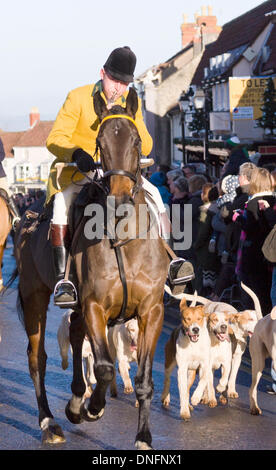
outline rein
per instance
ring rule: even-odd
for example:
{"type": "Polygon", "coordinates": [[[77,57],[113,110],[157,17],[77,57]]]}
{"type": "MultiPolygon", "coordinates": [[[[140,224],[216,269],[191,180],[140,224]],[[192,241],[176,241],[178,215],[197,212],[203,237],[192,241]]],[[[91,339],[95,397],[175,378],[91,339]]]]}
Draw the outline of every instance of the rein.
{"type": "MultiPolygon", "coordinates": [[[[123,260],[121,249],[121,247],[131,241],[133,239],[129,239],[124,241],[119,241],[116,237],[110,240],[110,245],[112,249],[114,249],[117,261],[120,279],[121,279],[123,290],[123,302],[119,314],[115,320],[108,319],[108,326],[112,326],[117,323],[123,323],[125,320],[125,312],[127,307],[128,299],[128,295],[127,284],[123,260]]],[[[133,181],[134,185],[132,189],[132,196],[134,197],[141,187],[141,183],[138,183],[138,178],[140,171],[140,164],[138,163],[137,170],[135,175],[128,171],[120,169],[109,170],[103,173],[102,179],[105,180],[112,176],[121,176],[126,177],[133,181]]],[[[107,120],[121,118],[129,120],[136,128],[138,130],[137,126],[134,120],[130,116],[123,114],[113,114],[107,116],[101,121],[100,126],[101,127],[103,123],[107,121],[107,120]]],[[[140,161],[139,157],[138,162],[140,161]]]]}
{"type": "MultiPolygon", "coordinates": [[[[139,187],[137,187],[137,178],[140,168],[139,164],[137,170],[136,175],[135,175],[125,170],[120,169],[116,169],[107,171],[104,173],[102,178],[108,178],[111,176],[120,176],[127,177],[132,180],[135,184],[133,191],[134,194],[138,191],[139,187]]],[[[102,120],[100,124],[99,131],[103,123],[107,121],[107,120],[121,118],[129,120],[136,128],[138,130],[135,120],[129,116],[124,114],[112,114],[107,116],[102,120]]]]}

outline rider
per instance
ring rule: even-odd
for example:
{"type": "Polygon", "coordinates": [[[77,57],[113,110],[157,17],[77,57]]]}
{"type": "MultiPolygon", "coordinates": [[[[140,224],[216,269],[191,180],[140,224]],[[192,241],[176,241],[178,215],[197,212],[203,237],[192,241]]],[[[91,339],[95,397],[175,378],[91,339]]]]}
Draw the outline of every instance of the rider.
{"type": "MultiPolygon", "coordinates": [[[[71,178],[76,169],[71,166],[64,166],[60,173],[58,165],[75,162],[79,171],[93,174],[96,168],[95,161],[96,139],[99,128],[99,120],[94,110],[93,97],[98,90],[107,103],[108,110],[115,105],[125,106],[129,83],[133,81],[136,62],[136,57],[129,47],[124,46],[112,51],[100,72],[100,80],[95,84],[86,85],[73,90],[69,93],[64,104],[60,110],[47,141],[47,149],[57,157],[51,167],[48,183],[46,204],[54,194],[53,216],[51,223],[50,235],[53,251],[55,273],[58,281],[54,293],[54,304],[64,306],[72,306],[76,303],[77,297],[76,290],[72,282],[64,278],[68,250],[70,245],[68,225],[68,211],[73,200],[82,187],[87,182],[82,173],[75,174],[74,181],[78,181],[77,185],[73,184],[71,178]]],[[[143,120],[140,98],[135,120],[141,139],[141,153],[148,156],[151,151],[152,147],[152,140],[143,120]]],[[[167,220],[166,211],[158,190],[150,182],[143,178],[143,187],[152,194],[163,222],[167,220]]]]}
{"type": "Polygon", "coordinates": [[[5,157],[5,153],[3,143],[1,137],[0,139],[0,189],[4,190],[6,194],[5,195],[5,200],[6,200],[11,213],[13,218],[12,222],[13,228],[15,228],[17,223],[20,221],[20,215],[14,201],[13,200],[11,191],[10,191],[5,171],[4,170],[2,163],[5,157]]]}

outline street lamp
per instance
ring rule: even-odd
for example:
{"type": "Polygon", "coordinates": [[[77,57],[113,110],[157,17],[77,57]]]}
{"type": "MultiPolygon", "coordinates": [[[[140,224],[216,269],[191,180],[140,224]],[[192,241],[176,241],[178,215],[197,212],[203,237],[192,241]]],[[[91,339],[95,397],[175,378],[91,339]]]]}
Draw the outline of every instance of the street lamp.
{"type": "Polygon", "coordinates": [[[205,131],[204,146],[204,158],[205,162],[208,162],[209,158],[209,114],[210,108],[209,106],[210,102],[210,98],[208,94],[208,90],[198,90],[195,95],[193,99],[194,107],[199,110],[204,110],[205,131]]]}
{"type": "Polygon", "coordinates": [[[186,113],[189,109],[190,102],[190,98],[193,94],[193,90],[190,88],[188,92],[185,93],[184,90],[181,94],[178,101],[179,106],[181,114],[181,126],[182,146],[183,158],[183,162],[184,166],[187,163],[186,158],[185,137],[185,119],[186,113]]]}

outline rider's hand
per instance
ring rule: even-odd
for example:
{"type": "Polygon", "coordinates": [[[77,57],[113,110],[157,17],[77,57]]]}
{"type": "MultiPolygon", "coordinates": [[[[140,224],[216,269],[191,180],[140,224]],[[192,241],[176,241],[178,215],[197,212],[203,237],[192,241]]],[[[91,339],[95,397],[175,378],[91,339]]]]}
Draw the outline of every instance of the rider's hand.
{"type": "Polygon", "coordinates": [[[73,161],[75,161],[80,171],[84,172],[88,172],[92,170],[92,171],[96,169],[96,166],[94,161],[92,157],[86,152],[83,149],[79,148],[73,152],[72,157],[73,161]]]}

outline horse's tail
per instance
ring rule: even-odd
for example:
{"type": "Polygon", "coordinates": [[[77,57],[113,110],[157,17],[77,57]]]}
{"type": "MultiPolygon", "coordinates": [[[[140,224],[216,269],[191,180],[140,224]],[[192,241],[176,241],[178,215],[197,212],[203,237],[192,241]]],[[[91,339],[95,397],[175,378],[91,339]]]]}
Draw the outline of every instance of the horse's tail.
{"type": "Polygon", "coordinates": [[[18,276],[19,272],[17,268],[18,267],[16,267],[13,272],[11,276],[4,287],[3,288],[0,295],[3,296],[13,283],[18,276]]]}
{"type": "MultiPolygon", "coordinates": [[[[22,304],[22,297],[20,292],[20,288],[18,286],[18,293],[17,297],[16,306],[18,314],[19,319],[23,326],[25,327],[24,320],[24,314],[22,304]]],[[[13,283],[18,276],[19,272],[16,266],[11,276],[2,290],[0,294],[2,296],[4,295],[13,283]]]]}
{"type": "Polygon", "coordinates": [[[24,314],[23,307],[22,298],[20,290],[20,288],[18,288],[18,292],[16,304],[17,311],[20,322],[23,326],[25,329],[24,314]]]}

